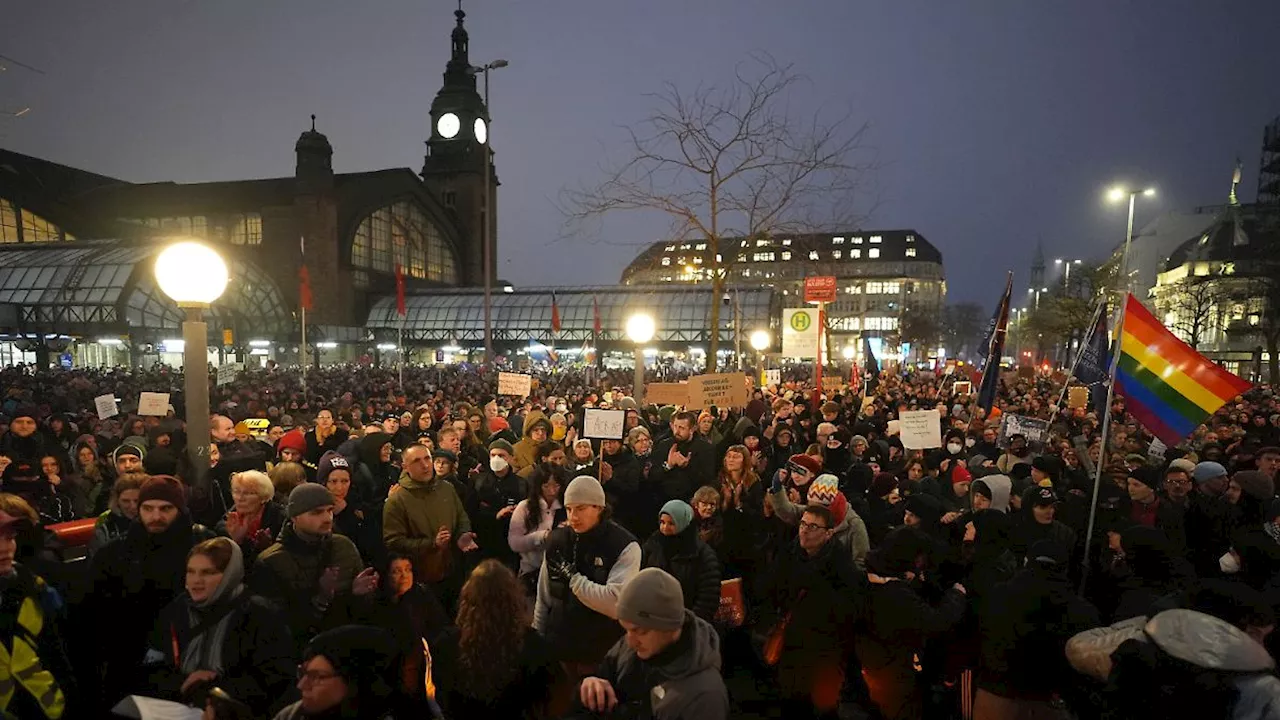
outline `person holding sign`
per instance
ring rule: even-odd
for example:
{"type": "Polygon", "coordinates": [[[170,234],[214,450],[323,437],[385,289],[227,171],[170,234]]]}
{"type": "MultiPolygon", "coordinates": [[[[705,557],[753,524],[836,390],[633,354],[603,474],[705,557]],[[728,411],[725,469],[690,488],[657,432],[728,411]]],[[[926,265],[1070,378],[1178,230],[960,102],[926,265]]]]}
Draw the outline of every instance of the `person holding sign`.
{"type": "Polygon", "coordinates": [[[654,451],[655,461],[660,461],[652,470],[650,480],[660,488],[664,499],[682,499],[691,498],[696,489],[702,485],[714,482],[716,462],[713,448],[706,440],[695,436],[694,429],[698,416],[690,411],[683,411],[672,416],[670,423],[672,433],[671,437],[659,442],[654,451]]]}

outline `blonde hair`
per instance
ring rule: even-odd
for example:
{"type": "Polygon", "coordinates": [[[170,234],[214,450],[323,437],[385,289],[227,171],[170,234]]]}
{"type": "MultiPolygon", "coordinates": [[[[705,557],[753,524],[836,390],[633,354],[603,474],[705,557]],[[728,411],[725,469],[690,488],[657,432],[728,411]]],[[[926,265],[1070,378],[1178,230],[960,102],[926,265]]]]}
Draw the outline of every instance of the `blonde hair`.
{"type": "Polygon", "coordinates": [[[279,462],[268,473],[269,480],[273,486],[276,495],[286,497],[296,487],[306,481],[306,470],[301,464],[294,462],[279,462]]]}
{"type": "Polygon", "coordinates": [[[32,525],[39,525],[39,516],[35,509],[24,499],[17,495],[9,493],[0,493],[0,511],[10,516],[24,518],[29,521],[32,525]]]}
{"type": "Polygon", "coordinates": [[[233,474],[231,478],[232,488],[238,482],[242,483],[251,487],[261,499],[264,504],[273,499],[276,492],[273,482],[266,473],[256,470],[250,470],[233,474]]]}
{"type": "Polygon", "coordinates": [[[694,493],[691,503],[695,505],[700,502],[712,503],[718,507],[720,503],[721,497],[719,491],[715,488],[711,486],[702,486],[694,493]]]}

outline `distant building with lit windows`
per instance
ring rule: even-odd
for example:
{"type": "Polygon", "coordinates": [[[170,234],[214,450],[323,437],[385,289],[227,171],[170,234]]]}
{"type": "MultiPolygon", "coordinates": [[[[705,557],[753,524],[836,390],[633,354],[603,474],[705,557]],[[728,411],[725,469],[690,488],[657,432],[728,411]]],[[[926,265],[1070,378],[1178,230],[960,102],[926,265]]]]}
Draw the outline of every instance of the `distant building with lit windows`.
{"type": "MultiPolygon", "coordinates": [[[[916,231],[908,230],[869,230],[832,234],[781,235],[750,240],[734,237],[720,242],[721,264],[729,284],[757,284],[776,288],[783,296],[783,306],[800,306],[805,276],[836,276],[840,299],[827,305],[833,334],[839,342],[864,332],[887,337],[896,334],[904,310],[940,314],[947,292],[941,252],[916,231]]],[[[705,241],[655,242],[632,261],[622,274],[623,285],[643,285],[668,283],[711,284],[710,267],[714,260],[705,241]]]]}

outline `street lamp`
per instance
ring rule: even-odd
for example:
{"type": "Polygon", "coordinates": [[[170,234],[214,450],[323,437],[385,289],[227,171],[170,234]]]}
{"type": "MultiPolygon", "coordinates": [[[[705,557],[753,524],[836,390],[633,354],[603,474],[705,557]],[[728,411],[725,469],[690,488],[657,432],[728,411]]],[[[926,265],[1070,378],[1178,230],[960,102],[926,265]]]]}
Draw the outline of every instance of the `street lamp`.
{"type": "Polygon", "coordinates": [[[495,213],[492,207],[492,150],[488,141],[491,137],[491,117],[489,111],[489,71],[506,67],[510,64],[504,59],[497,59],[487,64],[468,68],[468,72],[472,75],[483,74],[484,101],[486,118],[485,139],[476,138],[485,146],[484,159],[483,211],[482,260],[484,267],[484,319],[485,363],[492,363],[494,355],[493,350],[491,296],[492,295],[494,240],[491,229],[492,217],[495,213]]]}
{"type": "Polygon", "coordinates": [[[752,348],[758,352],[762,352],[770,346],[771,342],[771,337],[768,331],[764,330],[756,330],[751,333],[749,340],[752,348]]]}
{"type": "Polygon", "coordinates": [[[652,316],[645,313],[636,313],[628,318],[625,329],[627,337],[635,344],[634,351],[634,361],[635,365],[632,397],[639,404],[643,403],[644,380],[645,371],[643,345],[648,342],[654,337],[656,330],[655,322],[652,316]]]}
{"type": "Polygon", "coordinates": [[[1123,284],[1123,289],[1126,293],[1130,287],[1127,261],[1133,233],[1135,197],[1140,194],[1146,197],[1154,197],[1156,193],[1155,189],[1151,187],[1140,190],[1131,190],[1117,185],[1110,190],[1109,197],[1113,202],[1118,202],[1128,198],[1128,215],[1126,232],[1121,261],[1120,279],[1123,284]]]}
{"type": "Polygon", "coordinates": [[[209,467],[210,422],[207,324],[201,313],[222,295],[228,282],[228,270],[224,260],[213,248],[196,241],[181,241],[168,246],[157,257],[154,270],[157,284],[185,313],[182,328],[184,343],[184,387],[187,433],[187,451],[192,467],[192,477],[188,478],[189,484],[202,492],[206,490],[209,467]]]}

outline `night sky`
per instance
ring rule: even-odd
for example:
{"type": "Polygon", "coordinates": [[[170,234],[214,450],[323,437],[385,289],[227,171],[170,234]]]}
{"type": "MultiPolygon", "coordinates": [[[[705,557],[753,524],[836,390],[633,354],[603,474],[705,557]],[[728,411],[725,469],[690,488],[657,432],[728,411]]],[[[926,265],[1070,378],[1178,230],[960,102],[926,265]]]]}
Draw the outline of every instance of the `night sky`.
{"type": "MultiPolygon", "coordinates": [[[[562,188],[598,179],[601,160],[618,149],[621,125],[642,119],[662,81],[720,83],[751,50],[763,49],[809,76],[813,84],[803,101],[817,107],[848,109],[871,125],[868,137],[881,162],[869,227],[916,229],[943,251],[951,298],[993,305],[1006,267],[1022,285],[1038,238],[1049,256],[1099,256],[1123,237],[1124,212],[1104,202],[1104,189],[1116,179],[1139,178],[1159,186],[1160,199],[1140,206],[1138,225],[1163,210],[1224,201],[1236,155],[1244,161],[1243,201],[1254,199],[1261,130],[1280,110],[1280,3],[1173,0],[1059,2],[893,2],[738,0],[538,0],[468,0],[472,63],[504,58],[512,65],[492,74],[492,135],[500,179],[500,275],[520,285],[616,283],[630,257],[668,228],[665,217],[620,216],[605,224],[600,242],[567,238],[555,200],[562,188]]],[[[290,175],[293,143],[313,112],[334,146],[336,172],[403,166],[420,170],[429,110],[447,59],[454,4],[447,0],[97,1],[4,3],[0,53],[44,70],[40,75],[13,65],[0,74],[0,110],[33,109],[21,119],[0,118],[0,146],[131,181],[209,181],[290,175]]]]}

